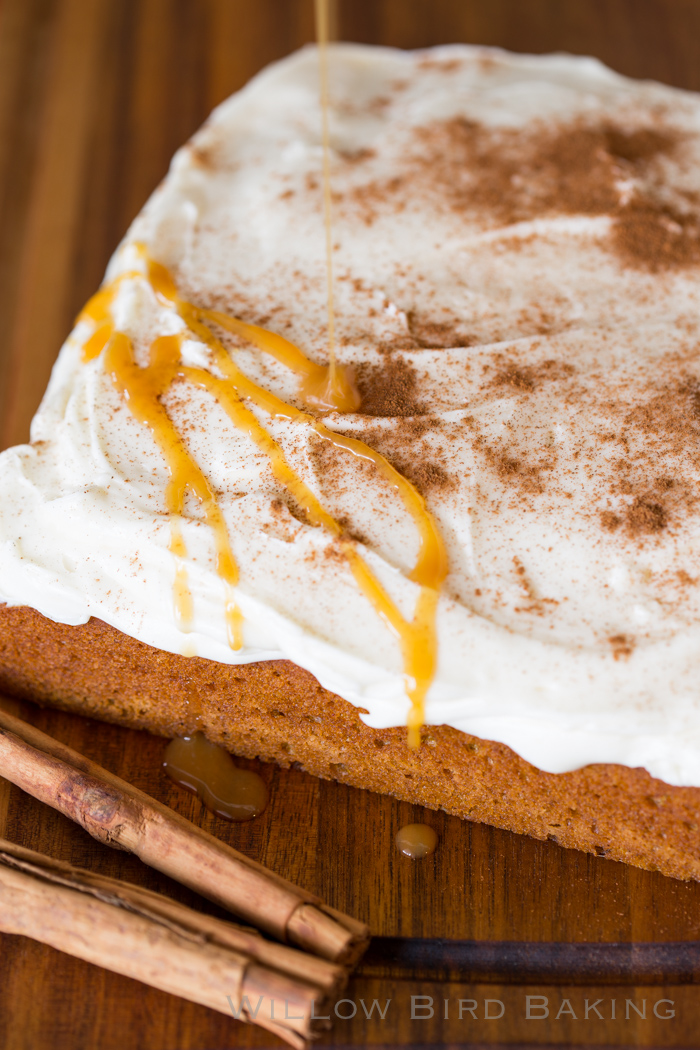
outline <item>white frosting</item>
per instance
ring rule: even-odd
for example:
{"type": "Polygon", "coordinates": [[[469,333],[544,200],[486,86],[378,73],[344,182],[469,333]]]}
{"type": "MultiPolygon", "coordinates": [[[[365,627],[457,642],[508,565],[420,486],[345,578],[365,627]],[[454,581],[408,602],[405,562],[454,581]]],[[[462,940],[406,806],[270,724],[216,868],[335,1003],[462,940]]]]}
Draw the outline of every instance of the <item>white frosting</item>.
{"type": "MultiPolygon", "coordinates": [[[[698,265],[630,266],[613,250],[616,210],[528,207],[510,218],[483,195],[469,198],[470,172],[457,166],[440,175],[448,120],[476,122],[487,136],[543,133],[565,121],[593,126],[614,119],[631,128],[672,124],[684,143],[646,166],[618,163],[614,183],[622,206],[646,178],[661,198],[688,211],[700,186],[700,96],[622,78],[590,58],[522,56],[459,46],[418,53],[343,45],[334,48],[331,69],[336,302],[340,361],[365,365],[364,380],[406,362],[404,390],[418,400],[417,415],[439,423],[421,428],[414,418],[328,414],[329,428],[361,436],[409,472],[431,463],[436,484],[423,488],[447,544],[451,569],[438,610],[439,667],[427,701],[426,720],[506,743],[537,766],[556,773],[597,761],[642,766],[671,784],[700,785],[700,460],[696,427],[700,289],[698,265]],[[464,207],[454,197],[465,177],[464,207]]],[[[245,618],[243,650],[229,648],[212,534],[193,501],[183,523],[194,608],[193,633],[179,632],[172,603],[174,565],[164,495],[169,473],[148,429],[133,419],[98,358],[84,365],[80,350],[93,329],[82,321],[64,344],[27,444],[0,455],[0,601],[33,607],[54,620],[75,625],[94,615],[150,645],[230,663],[288,657],[354,705],[374,728],[405,724],[408,708],[398,643],[362,594],[327,533],[296,518],[265,457],[207,394],[182,384],[166,395],[167,408],[219,496],[242,575],[236,597],[245,618]]],[[[325,282],[316,54],[309,48],[272,67],[216,110],[171,168],[111,261],[107,277],[140,265],[132,244],[143,241],[152,256],[172,269],[183,297],[279,331],[320,362],[325,359],[325,282]]],[[[363,555],[406,616],[412,615],[418,588],[408,577],[419,544],[414,523],[381,476],[349,457],[323,460],[310,427],[255,412],[320,499],[362,539],[363,555]]],[[[123,280],[115,305],[116,320],[143,356],[152,337],[181,330],[182,322],[156,299],[144,279],[123,280]]],[[[297,381],[290,371],[238,339],[226,338],[237,362],[254,380],[289,401],[297,401],[297,381]]],[[[192,337],[184,347],[187,361],[211,368],[208,349],[192,337]]],[[[513,175],[512,186],[549,178],[545,154],[541,167],[513,175]]]]}

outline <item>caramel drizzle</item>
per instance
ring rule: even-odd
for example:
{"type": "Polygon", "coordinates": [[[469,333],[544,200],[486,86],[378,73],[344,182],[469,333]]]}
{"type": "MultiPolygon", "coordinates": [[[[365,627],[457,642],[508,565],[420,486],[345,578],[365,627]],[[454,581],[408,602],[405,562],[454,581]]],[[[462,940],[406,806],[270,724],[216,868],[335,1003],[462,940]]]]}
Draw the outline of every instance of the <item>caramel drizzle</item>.
{"type": "Polygon", "coordinates": [[[128,273],[98,292],[89,302],[79,316],[79,320],[90,319],[98,326],[83,347],[83,360],[88,362],[105,350],[104,365],[115,387],[126,401],[133,416],[149,428],[167,463],[171,477],[166,490],[166,503],[170,517],[170,549],[177,561],[173,595],[176,621],[183,632],[191,630],[193,607],[184,561],[187,553],[180,526],[187,492],[200,503],[205,521],[213,530],[217,554],[217,572],[226,587],[226,616],[229,644],[236,650],[242,647],[240,613],[233,599],[233,590],[240,576],[231,549],[224,518],[215,494],[206,478],[190,454],[160,401],[179,373],[181,336],[161,336],[151,343],[148,366],[140,367],[135,361],[131,341],[124,333],[115,331],[111,319],[110,306],[120,282],[127,276],[143,278],[142,273],[128,273]]]}
{"type": "MultiPolygon", "coordinates": [[[[177,623],[186,631],[192,621],[192,605],[184,563],[186,549],[179,526],[187,493],[199,501],[205,520],[214,531],[217,553],[217,571],[227,587],[226,611],[230,643],[234,650],[241,647],[241,615],[232,598],[239,577],[224,519],[215,493],[191,455],[160,401],[176,379],[185,380],[213,395],[238,429],[246,433],[267,456],[274,475],[305,511],[311,524],[324,528],[336,538],[359,587],[400,643],[407,694],[412,702],[407,723],[409,746],[419,746],[425,696],[436,671],[437,649],[435,618],[440,587],[447,573],[446,552],[438,528],[420,493],[382,456],[361,441],[332,432],[313,414],[292,406],[256,384],[242,372],[209,326],[213,324],[239,335],[295,372],[300,377],[302,399],[315,406],[315,384],[328,385],[329,366],[318,366],[295,345],[276,334],[223,313],[198,307],[180,298],[171,275],[163,265],[148,259],[140,248],[148,273],[125,272],[98,292],[83,310],[78,320],[90,319],[95,327],[83,348],[83,360],[91,361],[104,351],[104,366],[135,418],[149,427],[172,475],[166,490],[166,502],[171,518],[171,549],[177,561],[174,589],[177,623]],[[256,418],[244,399],[271,415],[283,417],[311,427],[322,440],[361,459],[369,460],[400,496],[417,527],[420,541],[417,559],[409,578],[421,586],[412,621],[404,617],[342,528],[288,462],[281,447],[256,418]],[[137,365],[129,337],[113,328],[110,306],[120,282],[127,277],[145,277],[161,303],[177,312],[195,337],[208,346],[222,378],[200,367],[186,366],[181,359],[182,335],[160,336],[152,342],[147,366],[137,365]]],[[[352,382],[345,369],[336,369],[340,379],[337,408],[344,411],[353,398],[352,382]]]]}
{"type": "MultiPolygon", "coordinates": [[[[339,387],[340,377],[336,364],[335,341],[335,323],[333,281],[332,205],[330,178],[330,144],[328,66],[328,47],[330,32],[330,21],[329,0],[315,0],[315,10],[316,32],[319,54],[319,98],[321,113],[322,151],[322,175],[326,262],[329,366],[325,389],[322,388],[320,394],[333,401],[334,394],[339,387]]],[[[357,403],[346,411],[353,411],[359,407],[359,397],[357,403]]]]}

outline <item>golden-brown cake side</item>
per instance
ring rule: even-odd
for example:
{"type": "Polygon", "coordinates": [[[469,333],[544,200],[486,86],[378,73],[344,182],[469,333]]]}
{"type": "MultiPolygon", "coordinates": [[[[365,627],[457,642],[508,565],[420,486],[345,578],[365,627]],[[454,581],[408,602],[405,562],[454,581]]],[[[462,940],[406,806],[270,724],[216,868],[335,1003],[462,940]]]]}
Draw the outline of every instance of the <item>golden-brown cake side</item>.
{"type": "Polygon", "coordinates": [[[31,608],[0,606],[0,689],[9,694],[171,737],[199,729],[237,755],[299,766],[314,775],[395,796],[400,799],[614,859],[681,879],[700,879],[700,788],[669,786],[641,769],[614,765],[590,765],[570,773],[552,774],[536,769],[503,744],[478,739],[446,726],[424,726],[420,750],[408,749],[405,727],[377,730],[364,725],[355,706],[322,688],[309,672],[286,660],[234,666],[167,653],[131,638],[95,618],[80,627],[53,623],[31,608]]]}

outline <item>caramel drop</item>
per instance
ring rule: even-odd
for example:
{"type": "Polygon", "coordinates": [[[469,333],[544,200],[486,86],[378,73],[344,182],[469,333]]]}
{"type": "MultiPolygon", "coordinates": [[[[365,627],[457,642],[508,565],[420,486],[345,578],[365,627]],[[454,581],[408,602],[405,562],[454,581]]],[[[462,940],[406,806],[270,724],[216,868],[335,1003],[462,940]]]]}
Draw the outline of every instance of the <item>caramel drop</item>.
{"type": "Polygon", "coordinates": [[[412,859],[420,859],[433,853],[438,843],[438,836],[434,829],[428,825],[421,823],[415,823],[403,827],[397,832],[395,840],[399,852],[412,859]]]}
{"type": "Polygon", "coordinates": [[[261,777],[253,772],[237,768],[228,752],[221,747],[210,742],[200,731],[189,737],[176,738],[169,743],[165,752],[163,767],[168,776],[179,785],[197,794],[207,808],[215,814],[231,821],[242,822],[254,818],[264,810],[268,801],[267,787],[261,777]]]}
{"type": "Polygon", "coordinates": [[[361,399],[354,382],[353,371],[348,367],[333,363],[328,366],[320,366],[303,380],[300,386],[300,395],[307,406],[319,412],[337,411],[344,413],[356,412],[360,408],[361,399]]]}

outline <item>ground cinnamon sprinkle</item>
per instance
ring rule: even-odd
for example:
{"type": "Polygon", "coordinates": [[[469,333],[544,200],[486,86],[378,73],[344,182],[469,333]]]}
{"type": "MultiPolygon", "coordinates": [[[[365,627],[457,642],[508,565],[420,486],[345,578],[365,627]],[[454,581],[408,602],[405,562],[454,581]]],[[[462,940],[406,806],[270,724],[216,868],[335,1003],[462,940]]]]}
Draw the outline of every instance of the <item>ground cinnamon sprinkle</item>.
{"type": "Polygon", "coordinates": [[[600,513],[601,526],[607,531],[615,531],[621,523],[621,518],[613,512],[608,510],[605,510],[600,513]]]}
{"type": "Polygon", "coordinates": [[[696,462],[700,462],[700,382],[690,375],[675,382],[652,389],[652,395],[648,400],[629,411],[625,418],[626,425],[638,429],[644,437],[674,454],[686,456],[696,462]]]}
{"type": "MultiPolygon", "coordinates": [[[[611,493],[625,497],[626,506],[599,511],[600,524],[606,532],[617,532],[642,542],[678,526],[682,517],[698,503],[697,486],[689,473],[700,465],[700,387],[693,377],[685,377],[676,382],[659,385],[649,382],[651,396],[623,414],[620,432],[612,437],[631,453],[610,463],[611,473],[606,483],[601,472],[601,484],[609,484],[611,493]]],[[[682,367],[679,361],[668,359],[662,365],[668,372],[682,367]]],[[[601,439],[610,439],[606,433],[601,439]]]]}
{"type": "Polygon", "coordinates": [[[519,367],[511,363],[498,372],[492,381],[492,385],[497,386],[510,386],[523,391],[530,391],[534,390],[534,382],[529,368],[525,367],[519,367]]]}
{"type": "Polygon", "coordinates": [[[637,497],[626,513],[626,524],[629,532],[633,537],[644,533],[649,534],[658,533],[666,527],[668,519],[667,513],[662,504],[645,497],[637,497]]]}
{"type": "Polygon", "coordinates": [[[625,634],[618,634],[608,638],[608,642],[612,646],[613,654],[615,660],[625,659],[632,655],[635,645],[634,640],[625,634]]]}
{"type": "Polygon", "coordinates": [[[360,364],[356,371],[356,383],[361,396],[360,410],[362,414],[379,417],[401,417],[419,415],[424,411],[424,405],[419,396],[416,372],[412,365],[402,357],[390,354],[381,365],[360,364]]]}
{"type": "MultiPolygon", "coordinates": [[[[610,120],[587,121],[583,117],[552,127],[551,123],[534,123],[528,128],[492,128],[461,116],[415,129],[413,149],[407,151],[405,170],[385,180],[371,180],[354,188],[348,196],[372,223],[382,207],[403,210],[414,202],[467,215],[477,214],[505,225],[554,214],[609,215],[614,221],[607,245],[625,265],[656,271],[700,263],[700,212],[689,194],[677,191],[678,201],[671,202],[659,191],[664,182],[659,160],[680,154],[682,139],[677,129],[658,115],[655,126],[625,126],[610,120]],[[636,187],[631,195],[622,187],[625,182],[636,187]]],[[[435,330],[432,345],[445,345],[450,336],[435,330]]]]}
{"type": "Polygon", "coordinates": [[[524,494],[535,495],[543,493],[545,489],[545,482],[541,475],[542,470],[551,469],[552,463],[528,463],[520,456],[515,456],[508,448],[500,448],[488,442],[482,434],[477,434],[474,439],[474,445],[483,455],[486,463],[493,469],[500,480],[524,494]]]}
{"type": "Polygon", "coordinates": [[[404,466],[403,472],[423,495],[434,489],[445,489],[453,486],[453,480],[447,472],[439,463],[427,460],[404,466]]]}
{"type": "Polygon", "coordinates": [[[520,365],[511,360],[497,357],[499,368],[491,382],[492,386],[510,386],[518,390],[529,392],[534,391],[542,382],[570,378],[575,372],[574,367],[568,363],[554,360],[547,360],[538,365],[520,365]]]}
{"type": "Polygon", "coordinates": [[[629,130],[608,122],[590,124],[580,118],[553,127],[549,124],[535,124],[526,129],[493,129],[460,117],[419,129],[416,134],[421,147],[421,163],[430,169],[433,188],[445,193],[453,209],[487,207],[502,221],[513,222],[547,213],[604,214],[615,209],[620,201],[615,181],[624,169],[638,173],[648,168],[658,156],[671,153],[677,146],[678,136],[674,130],[642,128],[629,130]]]}
{"type": "Polygon", "coordinates": [[[664,269],[684,267],[700,262],[700,217],[693,215],[684,215],[668,207],[640,197],[619,211],[613,230],[612,243],[619,256],[629,264],[644,267],[654,272],[664,269]]]}
{"type": "Polygon", "coordinates": [[[464,332],[463,328],[456,321],[438,322],[418,315],[416,311],[410,311],[407,315],[407,321],[410,333],[416,345],[422,348],[445,348],[470,346],[474,339],[464,332]]]}

